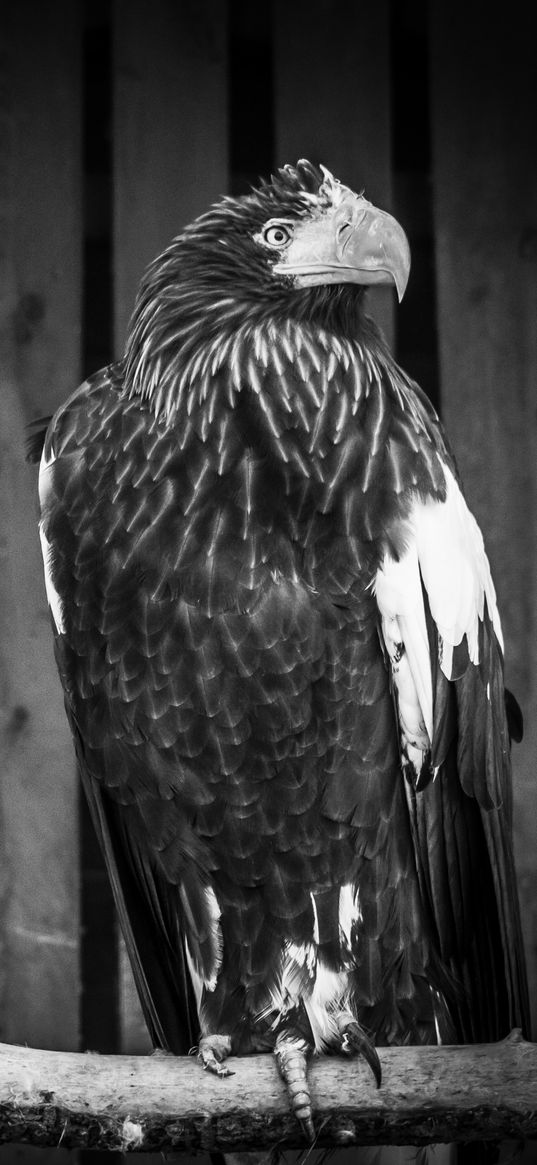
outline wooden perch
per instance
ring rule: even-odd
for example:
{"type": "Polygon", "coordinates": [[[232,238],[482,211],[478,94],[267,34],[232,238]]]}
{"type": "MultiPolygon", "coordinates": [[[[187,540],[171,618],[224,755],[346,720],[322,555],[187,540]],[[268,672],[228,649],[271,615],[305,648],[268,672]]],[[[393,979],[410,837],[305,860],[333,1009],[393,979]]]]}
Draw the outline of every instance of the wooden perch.
{"type": "MultiPolygon", "coordinates": [[[[203,1071],[195,1058],[175,1058],[161,1053],[142,1057],[53,1052],[0,1044],[0,1142],[130,1151],[231,1151],[275,1146],[304,1147],[304,1141],[297,1123],[290,1115],[286,1094],[271,1055],[229,1059],[234,1075],[221,1080],[203,1071]]],[[[516,1031],[506,1041],[490,1045],[379,1049],[384,1081],[379,1091],[363,1061],[323,1057],[311,1062],[310,1078],[318,1145],[397,1144],[505,1138],[537,1138],[537,1045],[523,1041],[516,1031]]]]}

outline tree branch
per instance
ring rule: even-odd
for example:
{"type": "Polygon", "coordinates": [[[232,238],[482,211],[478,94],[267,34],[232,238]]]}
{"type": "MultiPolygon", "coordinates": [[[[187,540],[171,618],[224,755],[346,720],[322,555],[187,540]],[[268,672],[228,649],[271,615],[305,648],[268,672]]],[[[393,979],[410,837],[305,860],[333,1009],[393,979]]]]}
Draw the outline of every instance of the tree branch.
{"type": "MultiPolygon", "coordinates": [[[[289,1110],[286,1094],[270,1054],[228,1060],[233,1076],[221,1079],[202,1071],[195,1058],[176,1058],[160,1053],[147,1057],[113,1056],[45,1051],[0,1044],[0,1142],[131,1151],[231,1151],[275,1146],[304,1147],[303,1135],[289,1110]]],[[[537,1138],[537,1045],[525,1042],[516,1031],[504,1042],[489,1045],[379,1049],[384,1081],[379,1091],[363,1061],[323,1057],[312,1061],[309,1075],[319,1146],[333,1145],[414,1143],[506,1138],[537,1138]]]]}

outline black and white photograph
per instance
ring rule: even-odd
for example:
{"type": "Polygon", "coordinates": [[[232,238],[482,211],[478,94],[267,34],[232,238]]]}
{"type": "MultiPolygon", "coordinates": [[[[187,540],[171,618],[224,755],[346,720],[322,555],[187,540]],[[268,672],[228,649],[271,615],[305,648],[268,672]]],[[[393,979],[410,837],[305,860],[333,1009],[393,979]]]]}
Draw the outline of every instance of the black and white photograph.
{"type": "Polygon", "coordinates": [[[534,5],[452,0],[0,0],[0,1165],[461,1165],[537,1165],[537,81],[534,5]]]}

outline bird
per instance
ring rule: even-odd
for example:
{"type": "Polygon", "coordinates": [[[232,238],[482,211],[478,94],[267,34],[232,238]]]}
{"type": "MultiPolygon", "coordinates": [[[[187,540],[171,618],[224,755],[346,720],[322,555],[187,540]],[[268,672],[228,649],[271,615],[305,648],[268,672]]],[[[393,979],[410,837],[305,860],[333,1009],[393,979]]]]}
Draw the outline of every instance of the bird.
{"type": "Polygon", "coordinates": [[[404,295],[410,271],[409,241],[397,220],[319,166],[304,159],[283,167],[242,197],[223,197],[183,230],[147,269],[136,300],[123,357],[85,381],[30,440],[39,468],[40,534],[56,658],[81,777],[104,857],[146,1021],[154,1046],[182,1056],[195,1047],[203,1069],[226,1077],[230,1055],[273,1054],[305,1137],[316,1136],[307,1067],[313,1054],[360,1055],[381,1087],[379,1048],[399,1044],[488,1042],[528,1026],[528,999],[512,842],[511,738],[521,738],[521,710],[504,686],[502,630],[489,562],[442,425],[426,394],[398,365],[367,311],[367,295],[384,283],[404,295]]]}

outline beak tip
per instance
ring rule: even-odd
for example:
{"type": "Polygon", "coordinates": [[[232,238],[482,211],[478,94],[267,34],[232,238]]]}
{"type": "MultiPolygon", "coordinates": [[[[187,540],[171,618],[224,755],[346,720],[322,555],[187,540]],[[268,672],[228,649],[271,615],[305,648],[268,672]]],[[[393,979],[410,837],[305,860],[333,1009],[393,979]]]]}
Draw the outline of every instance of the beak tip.
{"type": "Polygon", "coordinates": [[[405,294],[409,279],[410,271],[410,250],[407,242],[406,254],[402,257],[402,261],[392,272],[393,279],[395,284],[398,300],[401,303],[405,294]]]}

